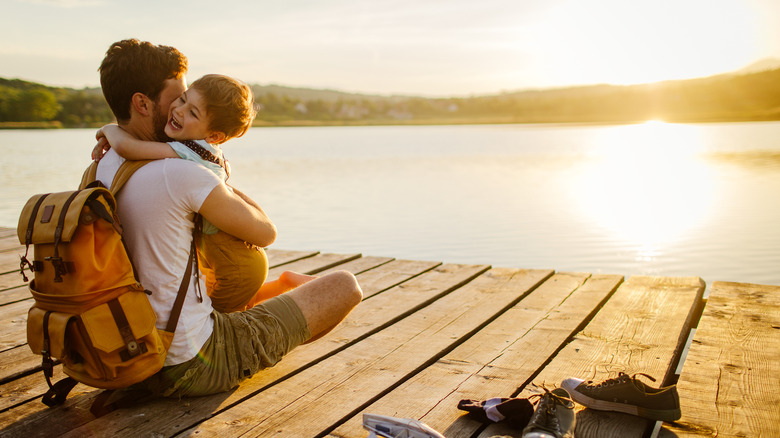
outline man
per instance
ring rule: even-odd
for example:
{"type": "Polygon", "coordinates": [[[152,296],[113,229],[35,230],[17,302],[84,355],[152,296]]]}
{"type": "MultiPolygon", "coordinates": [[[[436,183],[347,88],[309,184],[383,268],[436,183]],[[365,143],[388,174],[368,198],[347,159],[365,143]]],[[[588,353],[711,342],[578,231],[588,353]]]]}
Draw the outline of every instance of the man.
{"type": "MultiPolygon", "coordinates": [[[[294,347],[322,336],[338,324],[362,300],[362,293],[354,276],[347,272],[337,272],[318,278],[246,311],[224,314],[214,311],[208,296],[200,293],[195,278],[191,281],[172,344],[162,370],[139,386],[165,396],[202,395],[226,391],[261,369],[272,366],[294,347]]],[[[262,247],[270,245],[276,238],[276,227],[258,205],[236,189],[228,189],[213,173],[188,160],[167,159],[150,162],[135,172],[117,196],[118,210],[126,241],[142,284],[154,293],[149,297],[157,316],[157,328],[165,327],[188,261],[195,212],[199,213],[219,229],[248,242],[262,247]]],[[[169,106],[185,89],[186,58],[174,48],[131,39],[117,42],[110,47],[100,67],[101,85],[105,96],[121,127],[138,138],[148,140],[166,140],[160,135],[167,120],[169,106]]],[[[98,165],[97,176],[104,184],[109,185],[123,159],[109,149],[98,165]]]]}

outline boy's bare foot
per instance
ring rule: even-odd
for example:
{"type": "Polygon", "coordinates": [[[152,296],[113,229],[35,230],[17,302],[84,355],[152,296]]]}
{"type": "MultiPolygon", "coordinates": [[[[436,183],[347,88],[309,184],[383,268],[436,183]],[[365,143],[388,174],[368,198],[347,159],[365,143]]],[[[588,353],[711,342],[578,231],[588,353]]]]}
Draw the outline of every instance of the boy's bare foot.
{"type": "Polygon", "coordinates": [[[319,277],[310,275],[298,273],[291,271],[284,271],[277,280],[287,285],[292,286],[291,289],[297,287],[319,277]]]}
{"type": "Polygon", "coordinates": [[[246,309],[251,308],[264,301],[292,290],[319,277],[288,271],[284,271],[277,280],[264,283],[260,288],[256,294],[247,305],[246,309]]]}

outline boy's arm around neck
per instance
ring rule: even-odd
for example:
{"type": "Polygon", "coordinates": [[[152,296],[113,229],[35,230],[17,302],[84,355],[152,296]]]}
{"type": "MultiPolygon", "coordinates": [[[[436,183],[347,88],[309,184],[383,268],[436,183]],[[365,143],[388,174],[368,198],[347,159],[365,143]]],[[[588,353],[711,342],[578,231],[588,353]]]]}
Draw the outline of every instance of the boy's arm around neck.
{"type": "Polygon", "coordinates": [[[178,155],[167,143],[141,140],[136,138],[117,125],[105,125],[100,131],[107,139],[111,147],[119,155],[128,160],[141,160],[171,158],[178,158],[178,155]]]}

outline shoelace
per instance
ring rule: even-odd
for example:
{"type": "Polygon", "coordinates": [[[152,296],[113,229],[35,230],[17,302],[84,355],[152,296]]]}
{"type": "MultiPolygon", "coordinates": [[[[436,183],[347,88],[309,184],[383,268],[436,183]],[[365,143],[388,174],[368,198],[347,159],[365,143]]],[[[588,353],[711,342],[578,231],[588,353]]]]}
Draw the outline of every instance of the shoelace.
{"type": "Polygon", "coordinates": [[[620,371],[616,378],[608,379],[602,382],[595,384],[591,381],[586,382],[586,387],[591,388],[599,388],[603,387],[610,386],[628,381],[629,379],[635,382],[637,381],[636,376],[642,376],[647,378],[654,383],[657,380],[652,377],[644,373],[636,373],[630,376],[620,371]]]}
{"type": "Polygon", "coordinates": [[[557,404],[567,408],[574,402],[569,398],[556,395],[543,386],[544,394],[534,394],[528,397],[529,400],[533,398],[539,398],[539,404],[534,414],[529,423],[535,425],[533,427],[546,431],[562,435],[561,426],[555,413],[557,404]]]}

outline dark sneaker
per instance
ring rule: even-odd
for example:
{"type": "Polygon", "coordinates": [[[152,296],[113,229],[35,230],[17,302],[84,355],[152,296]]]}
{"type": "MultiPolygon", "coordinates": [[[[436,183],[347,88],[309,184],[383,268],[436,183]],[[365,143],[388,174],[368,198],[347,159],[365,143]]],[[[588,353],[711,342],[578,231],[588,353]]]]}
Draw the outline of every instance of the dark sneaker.
{"type": "Polygon", "coordinates": [[[568,392],[562,388],[557,388],[552,391],[547,391],[542,395],[528,424],[523,430],[522,438],[574,438],[575,419],[574,404],[568,392]]]}
{"type": "Polygon", "coordinates": [[[641,375],[655,382],[653,378],[645,374],[639,373],[630,376],[621,372],[616,378],[599,383],[573,378],[567,378],[561,384],[571,395],[574,401],[592,409],[621,412],[635,415],[649,419],[670,422],[678,420],[681,416],[679,397],[675,385],[656,389],[648,386],[636,379],[636,375],[641,375]]]}

